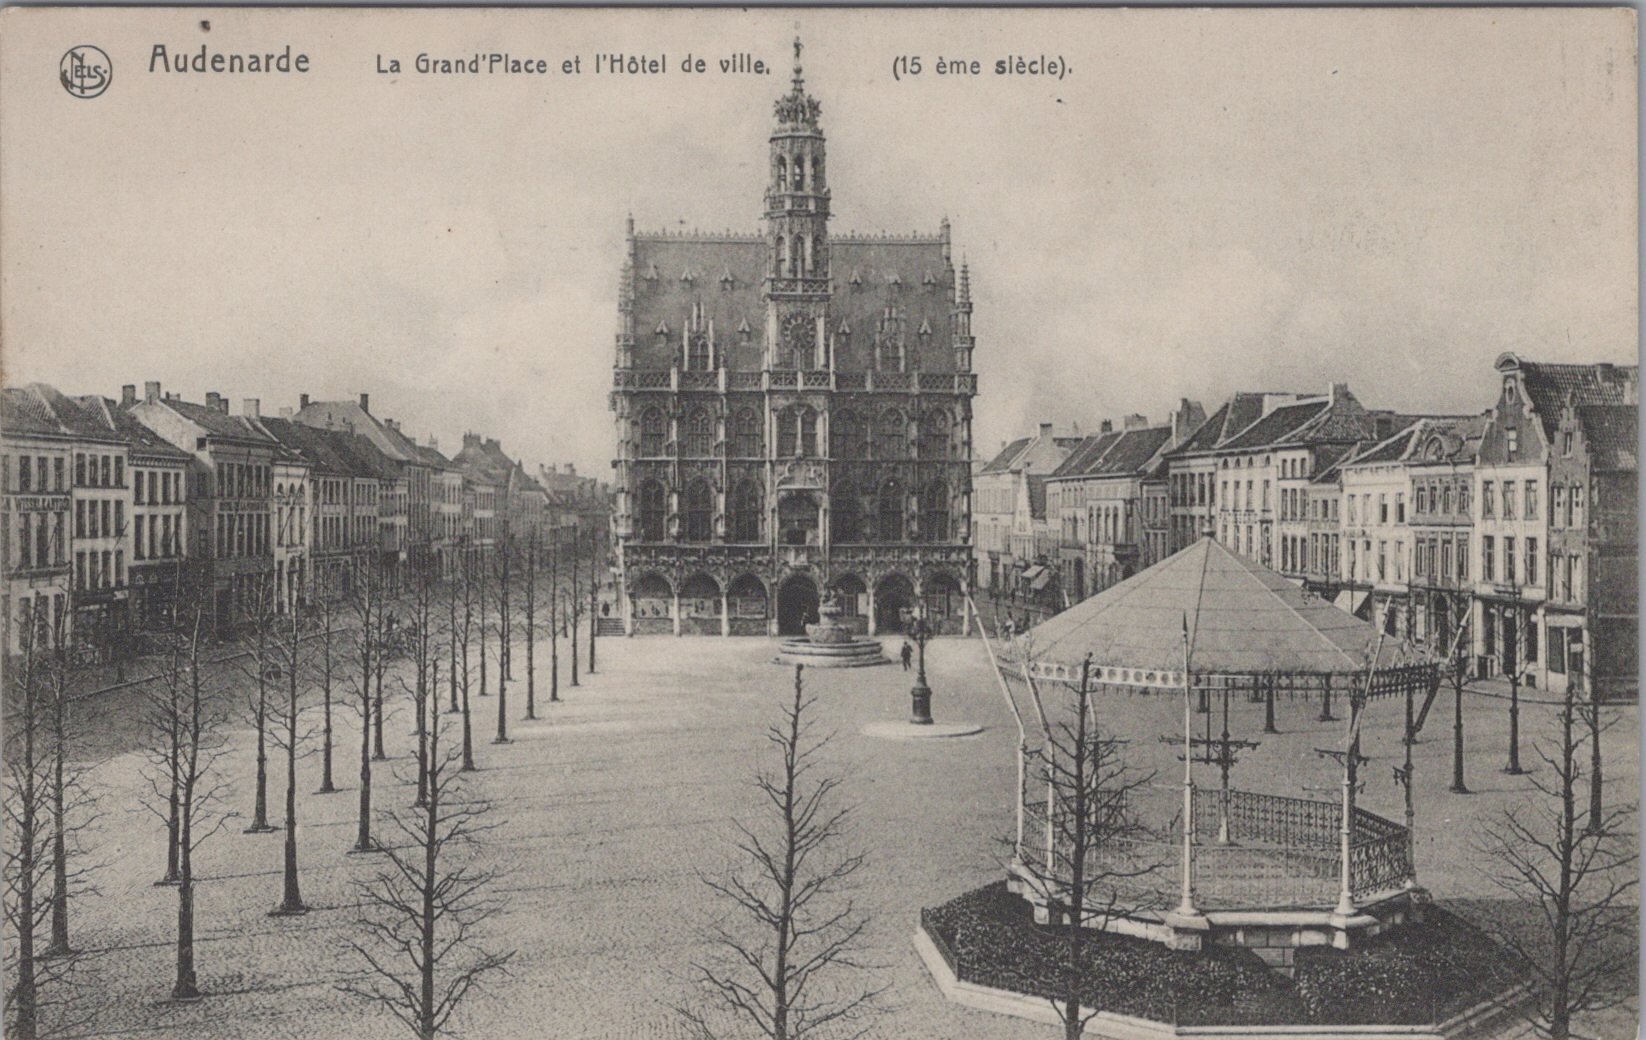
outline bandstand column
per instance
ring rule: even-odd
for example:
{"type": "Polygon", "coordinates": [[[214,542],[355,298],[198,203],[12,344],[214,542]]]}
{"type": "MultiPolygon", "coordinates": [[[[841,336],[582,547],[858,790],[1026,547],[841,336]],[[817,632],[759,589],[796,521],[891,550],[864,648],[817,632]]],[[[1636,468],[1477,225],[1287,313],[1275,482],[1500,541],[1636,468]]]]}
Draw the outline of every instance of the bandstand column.
{"type": "Polygon", "coordinates": [[[681,603],[678,588],[678,583],[671,589],[672,599],[672,611],[673,633],[677,637],[682,634],[681,603]]]}
{"type": "Polygon", "coordinates": [[[875,591],[875,585],[870,581],[867,590],[868,617],[867,622],[867,635],[872,636],[877,635],[875,591]]]}
{"type": "Polygon", "coordinates": [[[721,592],[721,621],[722,637],[730,637],[729,595],[728,586],[722,585],[721,592]]]}

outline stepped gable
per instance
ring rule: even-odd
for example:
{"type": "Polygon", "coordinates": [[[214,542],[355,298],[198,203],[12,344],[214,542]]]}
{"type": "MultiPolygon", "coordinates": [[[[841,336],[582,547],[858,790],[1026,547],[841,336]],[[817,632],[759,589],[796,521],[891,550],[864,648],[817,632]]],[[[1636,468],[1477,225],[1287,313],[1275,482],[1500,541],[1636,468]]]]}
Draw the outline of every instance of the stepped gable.
{"type": "Polygon", "coordinates": [[[1577,408],[1578,420],[1590,453],[1592,467],[1598,471],[1638,471],[1638,409],[1632,405],[1588,405],[1577,408]]]}
{"type": "Polygon", "coordinates": [[[1497,366],[1500,371],[1517,366],[1523,376],[1525,389],[1543,425],[1546,439],[1553,440],[1563,406],[1569,401],[1577,406],[1602,405],[1638,405],[1638,366],[1602,364],[1557,364],[1523,361],[1507,353],[1498,359],[1497,366]]]}

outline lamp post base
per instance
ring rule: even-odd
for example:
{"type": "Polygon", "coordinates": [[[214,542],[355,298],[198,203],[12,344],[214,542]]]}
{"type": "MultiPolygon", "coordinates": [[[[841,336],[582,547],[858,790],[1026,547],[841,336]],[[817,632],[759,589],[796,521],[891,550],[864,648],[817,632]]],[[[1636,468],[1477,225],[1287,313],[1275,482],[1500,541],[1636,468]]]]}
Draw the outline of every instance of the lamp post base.
{"type": "Polygon", "coordinates": [[[911,713],[910,722],[914,724],[929,725],[933,723],[930,707],[931,703],[931,689],[923,683],[917,683],[911,689],[911,713]]]}

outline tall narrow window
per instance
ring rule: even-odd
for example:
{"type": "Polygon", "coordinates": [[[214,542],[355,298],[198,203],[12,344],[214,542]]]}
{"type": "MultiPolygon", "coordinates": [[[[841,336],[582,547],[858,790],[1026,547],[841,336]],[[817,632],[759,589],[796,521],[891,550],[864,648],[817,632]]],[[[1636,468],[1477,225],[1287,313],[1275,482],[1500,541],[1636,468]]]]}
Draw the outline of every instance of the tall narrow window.
{"type": "Polygon", "coordinates": [[[905,508],[904,493],[901,483],[895,479],[886,481],[880,488],[878,507],[878,540],[882,542],[900,542],[904,540],[904,524],[905,508]]]}
{"type": "Polygon", "coordinates": [[[715,439],[715,420],[706,409],[696,408],[687,417],[683,454],[692,457],[712,457],[715,439]]]}
{"type": "Polygon", "coordinates": [[[714,497],[713,492],[706,480],[698,479],[687,485],[684,507],[684,540],[691,542],[707,542],[712,538],[714,497]]]}
{"type": "Polygon", "coordinates": [[[710,343],[706,333],[698,332],[689,335],[688,340],[687,369],[693,371],[708,371],[711,367],[711,358],[710,343]]]}
{"type": "Polygon", "coordinates": [[[920,501],[920,540],[927,542],[947,542],[950,538],[949,494],[946,484],[941,481],[932,481],[922,489],[920,501]]]}
{"type": "Polygon", "coordinates": [[[667,502],[667,491],[659,481],[649,480],[642,483],[639,489],[639,512],[640,540],[646,542],[660,542],[665,540],[666,532],[667,502]]]}
{"type": "Polygon", "coordinates": [[[640,446],[640,454],[644,457],[655,457],[663,455],[666,437],[666,420],[661,410],[654,407],[645,410],[641,415],[640,446]]]}
{"type": "Polygon", "coordinates": [[[798,441],[798,417],[794,408],[789,408],[779,412],[777,418],[778,448],[777,455],[782,458],[790,458],[795,456],[799,450],[798,441]]]}
{"type": "Polygon", "coordinates": [[[733,456],[744,458],[758,458],[764,454],[764,440],[761,416],[754,408],[743,408],[736,411],[733,418],[733,456]]]}
{"type": "Polygon", "coordinates": [[[932,410],[921,417],[919,451],[921,459],[941,459],[948,458],[950,453],[950,434],[951,426],[948,414],[941,410],[932,410]]]}
{"type": "Polygon", "coordinates": [[[848,409],[834,414],[830,423],[831,453],[836,459],[861,460],[868,458],[871,432],[867,419],[859,413],[848,409]]]}
{"type": "Polygon", "coordinates": [[[882,413],[876,425],[874,450],[876,458],[885,459],[899,459],[906,456],[907,438],[904,415],[900,410],[893,408],[882,413]]]}
{"type": "Polygon", "coordinates": [[[804,407],[799,410],[797,417],[798,439],[798,449],[797,454],[804,456],[816,455],[817,435],[817,413],[809,407],[804,407]]]}
{"type": "Polygon", "coordinates": [[[761,540],[761,521],[764,510],[764,497],[761,487],[756,481],[745,479],[736,485],[730,498],[728,524],[730,541],[742,543],[755,543],[761,540]]]}
{"type": "Polygon", "coordinates": [[[831,540],[839,545],[862,541],[862,504],[857,489],[848,479],[835,485],[831,494],[831,540]]]}
{"type": "Polygon", "coordinates": [[[784,156],[780,155],[775,158],[775,178],[779,192],[788,190],[788,163],[784,156]]]}

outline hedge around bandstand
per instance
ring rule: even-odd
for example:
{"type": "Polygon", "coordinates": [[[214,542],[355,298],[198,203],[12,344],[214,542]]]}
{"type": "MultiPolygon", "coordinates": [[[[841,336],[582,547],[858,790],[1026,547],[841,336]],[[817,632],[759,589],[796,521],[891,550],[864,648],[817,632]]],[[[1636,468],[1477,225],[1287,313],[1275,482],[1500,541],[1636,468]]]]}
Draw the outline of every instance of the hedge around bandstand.
{"type": "MultiPolygon", "coordinates": [[[[1251,950],[1231,945],[1211,945],[1201,951],[1175,951],[1155,941],[1085,929],[1078,937],[1079,992],[1082,1005],[1118,1014],[1183,1025],[1427,1024],[1442,1020],[1508,990],[1526,977],[1512,955],[1456,916],[1431,905],[1423,922],[1399,926],[1348,951],[1306,946],[1295,953],[1295,980],[1272,968],[1251,950]]],[[[965,894],[922,915],[926,926],[962,981],[1037,997],[1061,997],[1069,947],[1067,928],[1034,924],[1031,905],[998,882],[965,894]]]]}

